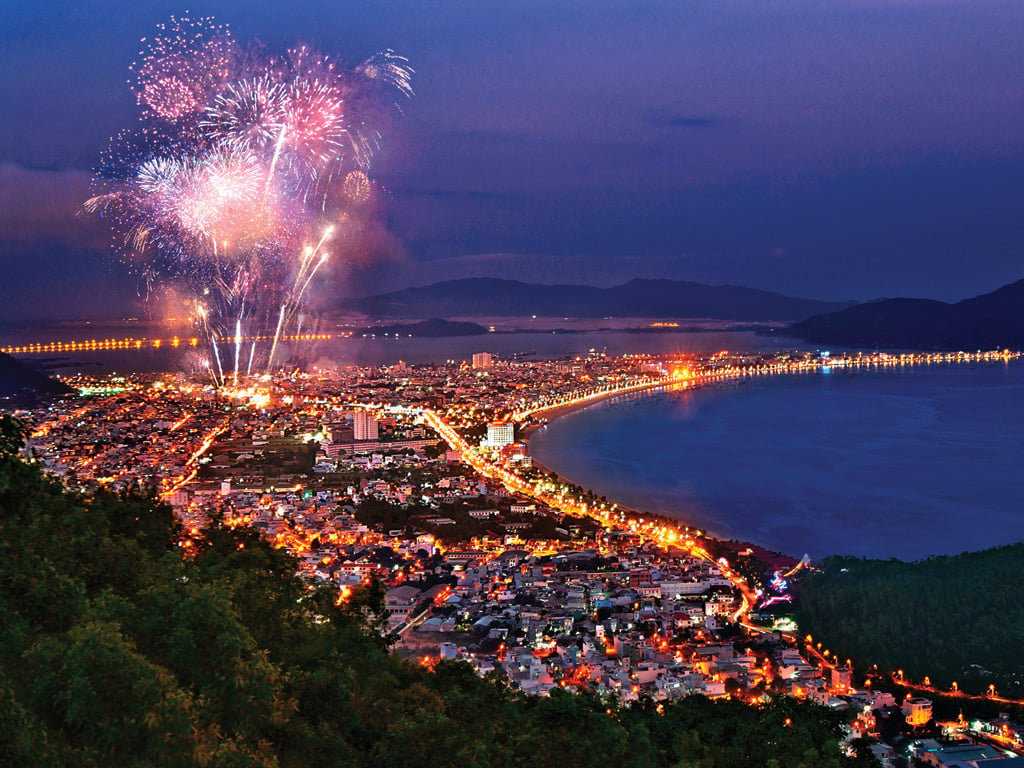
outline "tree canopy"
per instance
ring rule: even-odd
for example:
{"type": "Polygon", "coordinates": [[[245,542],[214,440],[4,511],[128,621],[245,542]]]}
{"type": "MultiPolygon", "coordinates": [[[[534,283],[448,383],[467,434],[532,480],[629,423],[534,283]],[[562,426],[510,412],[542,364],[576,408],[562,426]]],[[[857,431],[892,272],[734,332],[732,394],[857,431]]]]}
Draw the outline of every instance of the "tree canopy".
{"type": "Polygon", "coordinates": [[[863,669],[875,664],[883,671],[904,670],[906,677],[920,683],[927,675],[932,683],[948,689],[955,680],[961,690],[980,692],[992,684],[1009,698],[1024,698],[1024,661],[1019,650],[1024,631],[1024,603],[1021,599],[1020,571],[1024,558],[1024,542],[998,548],[952,556],[938,556],[911,563],[895,560],[872,560],[850,557],[833,557],[822,562],[819,572],[803,576],[798,584],[798,619],[800,626],[842,658],[847,656],[863,669]]]}

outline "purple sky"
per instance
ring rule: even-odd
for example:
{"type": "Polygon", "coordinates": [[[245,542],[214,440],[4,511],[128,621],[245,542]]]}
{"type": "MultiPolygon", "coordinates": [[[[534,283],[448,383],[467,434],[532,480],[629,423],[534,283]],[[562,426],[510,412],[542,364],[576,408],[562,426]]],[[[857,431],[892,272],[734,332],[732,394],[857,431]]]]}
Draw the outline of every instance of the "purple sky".
{"type": "MultiPolygon", "coordinates": [[[[469,275],[496,275],[543,282],[610,284],[638,276],[661,276],[766,288],[803,296],[839,299],[907,295],[957,300],[1024,277],[1024,6],[1020,0],[966,3],[961,0],[668,0],[664,2],[426,2],[418,0],[260,4],[233,0],[188,4],[194,14],[217,16],[243,42],[257,37],[275,49],[303,40],[354,63],[387,46],[412,59],[417,95],[386,139],[375,172],[389,199],[369,267],[336,275],[333,291],[357,294],[469,275]]],[[[103,225],[74,215],[88,191],[88,176],[111,134],[134,123],[138,114],[126,80],[143,36],[185,6],[160,2],[13,0],[0,7],[0,258],[5,278],[0,319],[131,313],[136,282],[110,253],[103,225]]]]}

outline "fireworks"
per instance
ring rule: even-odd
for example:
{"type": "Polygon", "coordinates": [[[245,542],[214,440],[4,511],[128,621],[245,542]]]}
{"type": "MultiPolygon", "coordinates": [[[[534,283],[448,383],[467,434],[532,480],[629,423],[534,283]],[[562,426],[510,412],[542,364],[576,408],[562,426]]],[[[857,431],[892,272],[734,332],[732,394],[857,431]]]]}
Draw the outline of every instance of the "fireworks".
{"type": "Polygon", "coordinates": [[[375,124],[388,91],[403,99],[412,96],[409,62],[388,49],[350,70],[308,46],[297,46],[276,57],[257,46],[244,51],[225,27],[208,18],[173,17],[145,44],[131,84],[141,109],[142,126],[137,131],[118,134],[102,161],[94,182],[94,195],[83,207],[111,220],[117,252],[152,284],[172,285],[190,296],[195,320],[213,353],[211,368],[217,381],[239,373],[241,337],[273,329],[273,339],[266,350],[249,349],[247,371],[256,358],[272,366],[278,340],[303,313],[306,292],[326,262],[337,224],[352,221],[352,210],[361,210],[374,192],[368,173],[381,138],[375,124]],[[220,347],[233,341],[233,371],[225,370],[220,347]]]}
{"type": "Polygon", "coordinates": [[[148,43],[148,50],[144,52],[142,61],[132,65],[131,70],[137,75],[133,87],[138,103],[155,118],[174,121],[196,114],[207,102],[210,95],[226,82],[240,53],[226,26],[216,25],[210,17],[177,19],[173,15],[169,23],[158,25],[158,32],[148,43]]]}

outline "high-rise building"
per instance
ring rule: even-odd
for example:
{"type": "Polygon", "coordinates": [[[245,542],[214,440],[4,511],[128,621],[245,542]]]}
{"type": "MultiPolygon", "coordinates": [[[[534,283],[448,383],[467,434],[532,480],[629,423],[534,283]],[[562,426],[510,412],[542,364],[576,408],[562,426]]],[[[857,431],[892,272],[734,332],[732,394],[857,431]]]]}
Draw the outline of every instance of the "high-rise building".
{"type": "Polygon", "coordinates": [[[474,353],[472,359],[472,367],[475,369],[489,369],[492,365],[492,354],[485,352],[474,353]]]}
{"type": "Polygon", "coordinates": [[[356,411],[353,415],[353,428],[355,440],[377,440],[379,436],[378,422],[373,415],[366,411],[356,411]]]}
{"type": "Polygon", "coordinates": [[[500,447],[514,443],[514,424],[509,422],[493,422],[488,424],[487,435],[487,445],[494,447],[500,447]]]}

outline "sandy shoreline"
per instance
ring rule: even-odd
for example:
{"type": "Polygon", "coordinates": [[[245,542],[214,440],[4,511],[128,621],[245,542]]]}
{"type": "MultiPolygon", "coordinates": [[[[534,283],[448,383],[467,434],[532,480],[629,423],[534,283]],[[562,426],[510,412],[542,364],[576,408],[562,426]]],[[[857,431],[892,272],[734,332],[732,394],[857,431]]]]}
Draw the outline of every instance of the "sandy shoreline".
{"type": "MultiPolygon", "coordinates": [[[[625,392],[608,393],[585,401],[557,406],[536,411],[533,416],[544,415],[544,424],[531,424],[523,428],[518,440],[525,444],[529,454],[529,439],[538,430],[546,426],[555,420],[573,412],[584,410],[616,398],[650,393],[655,390],[675,391],[690,390],[706,387],[708,384],[695,384],[689,381],[684,383],[653,383],[649,386],[625,392]]],[[[554,474],[560,481],[575,485],[579,484],[541,463],[531,454],[534,467],[546,473],[554,474]]],[[[633,514],[656,514],[633,509],[618,505],[620,509],[633,514]]],[[[685,521],[677,520],[685,526],[685,521]]]]}
{"type": "Polygon", "coordinates": [[[542,424],[532,424],[523,428],[520,434],[520,441],[528,444],[529,438],[535,431],[557,419],[570,413],[604,403],[611,399],[649,393],[654,390],[676,391],[698,389],[709,385],[705,384],[696,384],[691,381],[676,383],[670,383],[660,382],[628,391],[607,393],[585,401],[556,406],[535,411],[532,416],[543,416],[546,421],[542,424]]]}
{"type": "MultiPolygon", "coordinates": [[[[708,540],[717,542],[723,550],[733,556],[745,549],[753,550],[761,560],[772,564],[772,567],[787,567],[797,563],[797,558],[790,555],[770,550],[756,543],[737,539],[723,539],[711,534],[681,518],[624,506],[612,500],[624,514],[642,517],[650,516],[668,519],[683,527],[703,531],[702,538],[708,540]]],[[[617,397],[645,394],[661,389],[668,391],[693,390],[707,387],[717,382],[709,382],[698,384],[687,382],[683,384],[669,384],[661,383],[624,393],[612,393],[583,402],[558,406],[539,411],[535,415],[543,415],[546,421],[542,424],[532,424],[524,428],[519,439],[528,446],[530,437],[538,430],[560,417],[606,402],[617,397]]],[[[592,490],[561,474],[540,462],[531,454],[534,469],[552,475],[560,482],[581,487],[593,493],[592,490]]]]}
{"type": "MultiPolygon", "coordinates": [[[[610,393],[606,395],[582,402],[563,405],[537,411],[534,415],[543,415],[545,420],[543,424],[532,424],[523,428],[519,440],[525,444],[529,454],[529,438],[538,430],[546,426],[556,419],[574,412],[607,402],[613,398],[642,393],[647,393],[657,389],[672,386],[678,389],[690,388],[690,386],[676,385],[668,385],[661,382],[648,387],[624,393],[610,393]]],[[[541,463],[530,453],[533,467],[547,474],[552,475],[560,482],[572,485],[580,484],[541,463]]],[[[629,515],[643,515],[651,513],[626,507],[618,503],[618,508],[629,515]]],[[[688,527],[685,521],[679,520],[680,525],[688,527]]],[[[584,488],[589,491],[592,489],[584,488]]]]}

